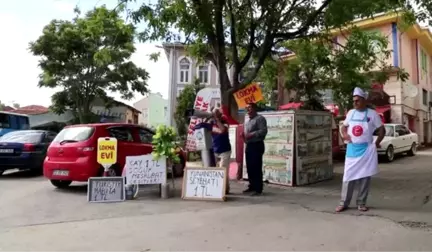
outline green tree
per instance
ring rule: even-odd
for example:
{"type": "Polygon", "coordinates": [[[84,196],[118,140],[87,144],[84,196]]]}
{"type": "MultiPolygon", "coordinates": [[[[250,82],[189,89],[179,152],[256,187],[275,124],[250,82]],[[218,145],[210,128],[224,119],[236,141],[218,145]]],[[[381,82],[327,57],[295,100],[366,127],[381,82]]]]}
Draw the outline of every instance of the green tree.
{"type": "Polygon", "coordinates": [[[199,83],[199,80],[195,80],[193,85],[189,85],[185,86],[185,87],[177,98],[177,106],[174,115],[174,119],[176,123],[177,131],[180,138],[185,138],[187,134],[188,126],[191,118],[185,117],[185,114],[188,109],[193,109],[196,96],[199,90],[200,90],[204,87],[199,83]]]}
{"type": "Polygon", "coordinates": [[[285,46],[291,48],[295,52],[296,58],[285,62],[284,72],[285,76],[285,85],[288,90],[292,90],[296,92],[296,101],[302,99],[306,101],[306,107],[309,109],[319,110],[323,109],[320,91],[326,89],[332,89],[335,101],[339,105],[341,114],[346,109],[351,108],[351,99],[352,91],[356,86],[369,90],[372,82],[385,83],[392,74],[404,81],[410,76],[402,69],[393,67],[387,61],[392,51],[388,49],[388,39],[379,33],[369,32],[363,31],[357,28],[353,28],[350,32],[350,36],[345,38],[347,42],[342,45],[328,38],[323,37],[319,40],[310,41],[305,39],[296,41],[287,42],[285,46]]]}
{"type": "MultiPolygon", "coordinates": [[[[369,17],[378,11],[401,7],[407,8],[405,2],[390,0],[377,1],[369,0],[356,1],[352,0],[325,0],[317,5],[315,0],[271,0],[267,1],[249,0],[242,1],[230,0],[174,0],[170,1],[160,0],[153,4],[143,0],[141,7],[131,13],[135,22],[145,22],[145,28],[140,34],[140,40],[145,41],[178,41],[183,37],[189,48],[189,52],[194,56],[212,61],[218,69],[222,100],[222,104],[230,107],[231,114],[235,116],[237,112],[237,107],[232,96],[232,93],[248,84],[256,78],[258,73],[265,61],[273,52],[281,42],[306,37],[312,37],[319,33],[327,32],[330,28],[335,28],[347,25],[351,21],[356,18],[369,17]],[[249,72],[241,82],[238,76],[253,58],[255,60],[253,70],[249,72]],[[233,69],[230,82],[227,64],[231,64],[233,69]]],[[[126,2],[132,0],[122,0],[126,2]]]]}
{"type": "Polygon", "coordinates": [[[135,31],[135,26],[125,23],[118,13],[122,9],[110,10],[103,6],[93,9],[82,16],[76,9],[77,17],[71,21],[61,20],[52,20],[43,30],[43,34],[35,41],[30,43],[30,49],[33,54],[40,57],[39,64],[42,70],[40,76],[39,87],[44,87],[62,89],[52,96],[52,110],[57,113],[62,113],[69,109],[75,112],[81,123],[88,123],[93,116],[91,112],[93,100],[100,99],[108,104],[112,102],[112,97],[108,96],[108,92],[118,92],[124,100],[133,98],[133,92],[146,93],[147,89],[146,81],[149,76],[145,70],[138,67],[129,59],[135,51],[134,41],[135,31]]]}

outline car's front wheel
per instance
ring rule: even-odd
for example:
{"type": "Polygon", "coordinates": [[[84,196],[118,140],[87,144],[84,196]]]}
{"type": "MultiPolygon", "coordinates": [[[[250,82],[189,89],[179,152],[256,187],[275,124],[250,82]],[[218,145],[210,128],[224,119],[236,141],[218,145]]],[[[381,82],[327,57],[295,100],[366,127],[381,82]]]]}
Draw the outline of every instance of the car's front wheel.
{"type": "Polygon", "coordinates": [[[392,162],[394,159],[394,149],[392,145],[389,145],[387,149],[385,154],[385,158],[387,162],[392,162]]]}
{"type": "Polygon", "coordinates": [[[407,154],[410,156],[415,156],[417,151],[417,145],[416,143],[412,143],[411,149],[409,150],[407,154]]]}
{"type": "Polygon", "coordinates": [[[50,180],[51,184],[60,189],[63,189],[69,187],[72,182],[73,181],[67,180],[50,180]]]}

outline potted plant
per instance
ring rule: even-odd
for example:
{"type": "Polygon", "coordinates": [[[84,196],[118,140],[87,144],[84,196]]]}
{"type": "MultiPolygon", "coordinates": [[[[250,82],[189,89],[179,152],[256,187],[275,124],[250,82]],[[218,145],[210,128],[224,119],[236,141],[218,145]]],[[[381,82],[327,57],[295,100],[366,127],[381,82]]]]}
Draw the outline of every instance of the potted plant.
{"type": "MultiPolygon", "coordinates": [[[[164,125],[160,125],[156,128],[156,132],[154,136],[152,141],[153,147],[153,151],[152,153],[154,160],[158,160],[162,158],[166,159],[167,168],[169,167],[173,167],[173,165],[179,163],[180,160],[176,152],[176,133],[173,127],[171,127],[164,125]]],[[[167,198],[169,189],[167,184],[161,186],[161,198],[167,198]]],[[[172,177],[174,171],[171,168],[172,177]]]]}

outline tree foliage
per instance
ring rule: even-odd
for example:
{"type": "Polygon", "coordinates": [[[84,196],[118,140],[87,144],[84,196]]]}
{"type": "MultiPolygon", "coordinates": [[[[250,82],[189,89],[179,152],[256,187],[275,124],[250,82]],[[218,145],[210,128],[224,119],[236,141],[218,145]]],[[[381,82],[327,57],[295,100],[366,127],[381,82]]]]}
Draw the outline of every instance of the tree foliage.
{"type": "Polygon", "coordinates": [[[30,49],[33,54],[40,57],[39,65],[42,70],[40,76],[39,87],[44,87],[61,89],[52,96],[52,110],[57,113],[64,113],[68,108],[76,113],[81,123],[90,121],[92,104],[98,98],[108,104],[113,101],[107,92],[119,92],[123,99],[132,99],[134,91],[143,94],[147,92],[146,80],[149,78],[148,73],[129,60],[131,56],[135,51],[134,43],[135,29],[134,25],[126,24],[119,14],[120,9],[110,10],[103,6],[94,9],[82,16],[77,9],[77,17],[71,21],[63,20],[52,20],[48,25],[44,27],[42,35],[35,41],[30,43],[30,49]]]}
{"type": "MultiPolygon", "coordinates": [[[[408,78],[408,74],[402,69],[393,67],[388,61],[391,54],[392,50],[388,49],[388,39],[378,32],[371,32],[363,31],[357,28],[353,28],[349,32],[351,36],[345,37],[345,43],[341,44],[328,38],[323,38],[319,40],[311,41],[305,39],[301,40],[288,42],[285,46],[292,48],[295,53],[295,58],[286,62],[285,71],[285,85],[288,90],[292,90],[296,92],[296,101],[303,99],[307,101],[307,107],[310,109],[322,109],[321,95],[320,91],[332,88],[335,102],[342,108],[350,108],[352,91],[356,87],[360,87],[367,90],[371,89],[371,83],[375,82],[380,83],[385,83],[392,74],[404,81],[408,78]]],[[[343,109],[339,110],[343,113],[343,109]]]]}
{"type": "Polygon", "coordinates": [[[199,80],[195,80],[193,85],[189,85],[185,86],[181,93],[177,98],[177,102],[176,109],[174,114],[174,118],[176,125],[178,134],[181,138],[185,138],[187,133],[187,129],[191,118],[185,117],[186,110],[193,109],[196,96],[199,90],[204,87],[200,85],[199,80]]]}
{"type": "MultiPolygon", "coordinates": [[[[153,41],[164,40],[168,42],[184,40],[193,56],[210,60],[215,64],[218,70],[223,105],[231,106],[231,113],[236,113],[236,106],[233,100],[232,93],[248,84],[256,78],[266,59],[278,50],[281,42],[308,37],[313,37],[318,34],[327,33],[330,29],[344,26],[356,18],[369,17],[378,12],[398,8],[413,10],[414,5],[424,12],[429,12],[429,3],[419,0],[408,1],[392,0],[375,1],[371,0],[325,0],[318,4],[313,0],[211,0],[159,0],[153,4],[143,0],[141,7],[131,12],[135,22],[145,22],[145,29],[141,30],[140,37],[141,41],[153,41]],[[240,82],[238,76],[252,59],[255,59],[253,70],[249,71],[245,79],[240,82]],[[228,77],[228,64],[232,64],[232,82],[228,77]]],[[[412,18],[414,15],[406,15],[412,18]]]]}

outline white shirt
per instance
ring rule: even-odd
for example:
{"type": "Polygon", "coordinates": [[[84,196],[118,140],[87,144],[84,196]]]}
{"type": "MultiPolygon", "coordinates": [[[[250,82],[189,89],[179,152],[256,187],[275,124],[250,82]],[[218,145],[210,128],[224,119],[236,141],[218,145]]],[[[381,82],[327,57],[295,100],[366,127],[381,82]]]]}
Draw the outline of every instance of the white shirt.
{"type": "MultiPolygon", "coordinates": [[[[374,110],[369,108],[367,108],[368,114],[368,119],[369,127],[373,127],[372,128],[374,132],[375,130],[383,125],[381,118],[378,113],[374,110]]],[[[363,120],[365,116],[366,111],[360,112],[362,111],[356,111],[355,109],[351,109],[347,114],[345,119],[343,123],[344,126],[349,126],[349,121],[353,119],[356,120],[363,120]]]]}

